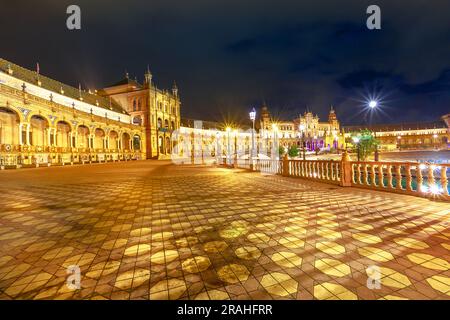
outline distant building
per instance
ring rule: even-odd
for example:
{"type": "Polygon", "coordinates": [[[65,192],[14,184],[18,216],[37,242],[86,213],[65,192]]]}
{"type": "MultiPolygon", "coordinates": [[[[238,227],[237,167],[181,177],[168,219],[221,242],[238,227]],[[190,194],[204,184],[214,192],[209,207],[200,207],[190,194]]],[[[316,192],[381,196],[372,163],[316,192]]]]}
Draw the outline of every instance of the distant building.
{"type": "Polygon", "coordinates": [[[307,110],[297,118],[290,120],[277,120],[272,117],[266,105],[261,107],[260,122],[260,136],[272,136],[273,128],[277,128],[280,145],[287,148],[292,145],[296,145],[301,148],[303,143],[307,150],[312,151],[324,148],[333,148],[335,149],[344,147],[344,141],[343,136],[340,131],[340,125],[333,107],[330,108],[327,122],[320,122],[318,115],[314,115],[311,111],[307,110]]]}
{"type": "Polygon", "coordinates": [[[125,78],[99,91],[99,94],[112,99],[124,108],[131,117],[133,124],[141,126],[145,128],[146,142],[146,152],[147,158],[168,158],[172,152],[173,144],[171,137],[172,133],[180,127],[180,108],[181,104],[176,84],[174,83],[171,91],[158,89],[152,81],[152,75],[148,69],[144,75],[144,83],[140,84],[137,80],[130,79],[127,73],[125,78]]]}
{"type": "Polygon", "coordinates": [[[431,122],[403,123],[397,124],[382,124],[370,125],[348,126],[343,127],[347,141],[351,142],[349,138],[355,132],[365,129],[372,131],[380,144],[380,149],[388,151],[403,150],[445,150],[449,149],[450,132],[449,129],[449,115],[442,116],[442,120],[431,122]]]}
{"type": "Polygon", "coordinates": [[[0,164],[2,168],[10,166],[16,167],[28,165],[32,166],[70,163],[97,162],[131,159],[145,159],[145,132],[144,127],[134,124],[129,113],[125,110],[114,100],[99,95],[94,91],[88,91],[72,87],[41,75],[38,70],[32,71],[14,64],[4,59],[0,59],[0,164]]]}

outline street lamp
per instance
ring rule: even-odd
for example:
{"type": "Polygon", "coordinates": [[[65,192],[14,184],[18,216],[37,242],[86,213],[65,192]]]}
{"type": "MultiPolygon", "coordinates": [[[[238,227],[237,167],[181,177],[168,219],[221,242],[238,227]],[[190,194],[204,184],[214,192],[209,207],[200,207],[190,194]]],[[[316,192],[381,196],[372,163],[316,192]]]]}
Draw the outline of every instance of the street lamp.
{"type": "Polygon", "coordinates": [[[360,138],[358,137],[353,137],[352,139],[355,144],[357,144],[357,160],[359,163],[360,159],[360,138]]]}
{"type": "Polygon", "coordinates": [[[235,159],[237,158],[238,148],[237,150],[238,146],[237,140],[238,138],[238,129],[234,129],[233,134],[234,132],[234,157],[235,159]]]}
{"type": "Polygon", "coordinates": [[[272,124],[272,128],[274,135],[273,152],[276,158],[274,159],[278,159],[279,154],[278,141],[278,126],[276,124],[272,124]]]}
{"type": "Polygon", "coordinates": [[[303,160],[307,159],[306,158],[305,153],[305,147],[304,134],[305,126],[302,124],[300,124],[299,127],[301,134],[301,140],[302,152],[303,160]]]}
{"type": "Polygon", "coordinates": [[[230,136],[231,128],[229,127],[226,128],[227,136],[227,153],[228,163],[226,164],[230,165],[231,163],[231,153],[230,136]]]}
{"type": "Polygon", "coordinates": [[[255,149],[255,139],[254,137],[255,127],[256,111],[254,107],[251,112],[249,114],[250,119],[252,122],[252,142],[251,155],[251,159],[252,159],[251,163],[253,163],[253,159],[255,155],[254,153],[255,149]]]}
{"type": "MultiPolygon", "coordinates": [[[[370,100],[368,104],[368,105],[373,111],[378,105],[378,101],[376,100],[370,100]]],[[[375,145],[374,160],[375,161],[379,161],[378,145],[375,145]]],[[[374,130],[374,138],[376,138],[376,133],[374,130]]]]}

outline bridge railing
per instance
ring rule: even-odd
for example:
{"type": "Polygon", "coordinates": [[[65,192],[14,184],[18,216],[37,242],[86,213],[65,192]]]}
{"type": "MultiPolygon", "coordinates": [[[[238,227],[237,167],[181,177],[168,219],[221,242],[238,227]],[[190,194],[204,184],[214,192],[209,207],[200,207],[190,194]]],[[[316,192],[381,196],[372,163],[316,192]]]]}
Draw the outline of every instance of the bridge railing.
{"type": "Polygon", "coordinates": [[[265,173],[278,174],[289,177],[295,177],[348,187],[366,188],[383,191],[406,194],[435,199],[450,201],[448,177],[450,170],[450,164],[439,164],[408,162],[376,162],[350,161],[345,153],[340,161],[332,160],[291,160],[285,157],[281,160],[262,159],[254,160],[252,165],[248,160],[237,160],[235,166],[265,173]]]}

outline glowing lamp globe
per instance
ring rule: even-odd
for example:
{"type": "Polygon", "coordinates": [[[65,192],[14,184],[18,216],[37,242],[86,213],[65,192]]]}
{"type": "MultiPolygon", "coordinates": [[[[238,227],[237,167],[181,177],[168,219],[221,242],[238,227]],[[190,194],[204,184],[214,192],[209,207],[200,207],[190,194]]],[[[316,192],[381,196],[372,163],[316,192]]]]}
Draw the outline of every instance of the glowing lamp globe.
{"type": "Polygon", "coordinates": [[[250,120],[253,121],[256,119],[256,111],[254,107],[250,113],[249,112],[250,120]]]}

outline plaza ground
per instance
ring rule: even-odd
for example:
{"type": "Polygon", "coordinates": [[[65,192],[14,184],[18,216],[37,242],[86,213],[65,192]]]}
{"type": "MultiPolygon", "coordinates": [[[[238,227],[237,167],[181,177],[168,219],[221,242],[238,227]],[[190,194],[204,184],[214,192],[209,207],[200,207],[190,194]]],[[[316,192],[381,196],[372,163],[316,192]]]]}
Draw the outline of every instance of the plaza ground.
{"type": "Polygon", "coordinates": [[[176,166],[166,161],[141,161],[132,162],[0,171],[0,299],[450,299],[450,204],[415,197],[353,188],[345,188],[297,179],[229,169],[195,166],[176,166]],[[81,289],[72,291],[66,284],[67,266],[78,265],[81,270],[81,289]],[[378,290],[375,282],[367,287],[368,276],[375,277],[374,272],[380,274],[381,282],[378,290]]]}

